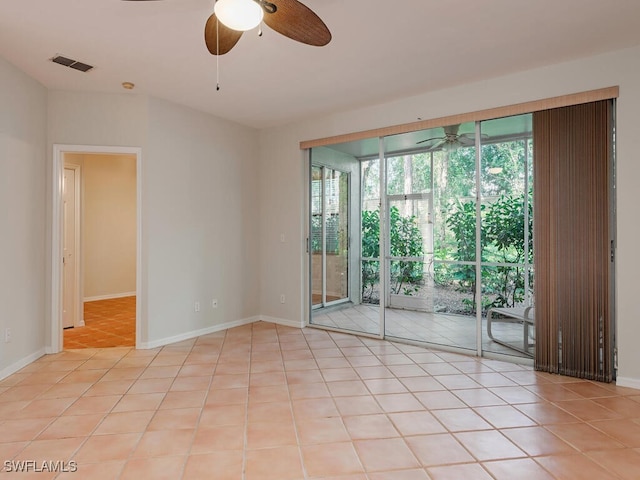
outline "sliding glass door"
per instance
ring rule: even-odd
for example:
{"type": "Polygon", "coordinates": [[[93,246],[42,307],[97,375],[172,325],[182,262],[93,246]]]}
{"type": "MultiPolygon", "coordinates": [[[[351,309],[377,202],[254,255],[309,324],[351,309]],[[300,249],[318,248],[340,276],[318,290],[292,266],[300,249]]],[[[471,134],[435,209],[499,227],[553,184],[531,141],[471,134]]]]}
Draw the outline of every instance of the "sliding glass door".
{"type": "Polygon", "coordinates": [[[525,115],[478,123],[472,122],[313,149],[311,153],[310,186],[310,223],[312,324],[478,353],[487,352],[528,357],[517,347],[523,343],[522,325],[512,322],[495,322],[490,337],[486,317],[489,309],[523,307],[533,303],[532,188],[531,115],[525,115]]]}

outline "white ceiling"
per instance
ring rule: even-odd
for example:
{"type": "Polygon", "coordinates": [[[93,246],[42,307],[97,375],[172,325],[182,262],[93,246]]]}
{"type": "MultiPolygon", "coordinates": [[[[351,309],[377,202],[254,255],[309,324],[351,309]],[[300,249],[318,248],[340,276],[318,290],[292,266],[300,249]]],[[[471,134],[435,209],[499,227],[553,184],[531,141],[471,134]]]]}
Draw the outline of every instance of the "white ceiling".
{"type": "Polygon", "coordinates": [[[387,101],[397,98],[640,44],[640,0],[306,0],[302,1],[325,21],[334,39],[326,47],[312,47],[289,40],[265,26],[261,39],[256,32],[246,32],[231,52],[219,58],[221,91],[216,91],[216,58],[208,53],[203,40],[204,24],[212,11],[214,0],[166,0],[150,2],[127,2],[119,0],[0,0],[0,55],[50,89],[95,92],[124,92],[120,84],[125,80],[137,84],[132,94],[146,94],[172,101],[256,128],[280,125],[310,117],[387,101]],[[96,66],[94,70],[86,74],[49,62],[56,53],[96,66]]]}

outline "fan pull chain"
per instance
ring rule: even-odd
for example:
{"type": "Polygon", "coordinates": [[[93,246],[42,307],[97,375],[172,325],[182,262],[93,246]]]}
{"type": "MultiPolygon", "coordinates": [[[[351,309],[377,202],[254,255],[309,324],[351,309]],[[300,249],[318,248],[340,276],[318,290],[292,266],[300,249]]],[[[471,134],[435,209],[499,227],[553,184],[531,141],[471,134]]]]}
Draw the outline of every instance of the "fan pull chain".
{"type": "Polygon", "coordinates": [[[219,21],[216,16],[216,48],[217,52],[216,59],[216,91],[220,90],[219,66],[219,21]]]}
{"type": "Polygon", "coordinates": [[[219,91],[220,89],[219,69],[219,57],[217,54],[216,59],[216,91],[219,91]]]}

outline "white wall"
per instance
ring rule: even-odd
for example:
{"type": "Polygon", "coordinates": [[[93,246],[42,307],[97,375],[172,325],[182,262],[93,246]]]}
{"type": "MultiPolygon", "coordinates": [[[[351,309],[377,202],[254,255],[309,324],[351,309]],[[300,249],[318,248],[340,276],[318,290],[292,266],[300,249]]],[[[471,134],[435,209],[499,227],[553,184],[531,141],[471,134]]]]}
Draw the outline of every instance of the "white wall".
{"type": "Polygon", "coordinates": [[[130,293],[136,291],[136,190],[136,155],[86,155],[82,174],[83,182],[82,226],[83,246],[83,298],[106,297],[130,293]]]}
{"type": "Polygon", "coordinates": [[[51,342],[51,298],[52,172],[54,144],[142,147],[142,295],[141,346],[153,346],[231,324],[259,319],[259,263],[257,157],[258,134],[255,130],[166,102],[130,94],[97,94],[49,91],[0,58],[0,200],[12,209],[2,209],[0,243],[3,271],[0,285],[0,379],[41,355],[51,342]],[[3,343],[5,328],[10,328],[14,337],[11,343],[3,343]],[[201,301],[201,312],[194,312],[194,301],[201,301]],[[218,299],[219,308],[210,308],[212,298],[218,299]]]}
{"type": "Polygon", "coordinates": [[[305,180],[304,157],[298,147],[301,141],[416,121],[418,117],[426,119],[474,111],[617,85],[621,87],[617,104],[617,233],[618,239],[617,262],[617,311],[619,360],[618,383],[640,388],[640,348],[636,345],[640,340],[640,303],[636,300],[640,257],[637,253],[637,240],[640,236],[640,223],[637,218],[636,186],[640,178],[640,164],[637,159],[635,142],[640,136],[640,47],[619,51],[426,94],[286,126],[262,131],[260,144],[261,248],[260,256],[263,275],[261,279],[261,310],[263,314],[299,323],[305,322],[304,291],[306,287],[304,241],[306,234],[303,188],[305,180]],[[291,243],[285,249],[277,242],[281,232],[285,232],[291,243]],[[282,291],[290,300],[283,305],[277,300],[282,291]]]}
{"type": "Polygon", "coordinates": [[[185,332],[202,330],[228,322],[255,320],[259,312],[258,282],[259,276],[258,246],[261,240],[258,236],[258,205],[256,165],[258,136],[255,130],[244,127],[159,100],[151,100],[149,107],[149,146],[145,153],[143,213],[147,264],[149,333],[149,342],[179,336],[185,332]],[[201,304],[200,312],[193,311],[196,300],[201,304]],[[218,299],[218,309],[213,309],[210,302],[218,299]]]}
{"type": "MultiPolygon", "coordinates": [[[[257,290],[259,274],[258,249],[256,165],[257,161],[257,133],[251,129],[163,101],[129,94],[115,95],[60,92],[49,92],[49,144],[67,144],[142,147],[142,240],[141,345],[152,346],[187,337],[222,324],[253,319],[260,313],[257,290]],[[213,297],[219,300],[219,309],[210,308],[213,297]],[[201,302],[201,312],[194,312],[194,301],[201,302]]],[[[48,223],[50,240],[51,219],[48,223]]]]}
{"type": "Polygon", "coordinates": [[[45,345],[45,326],[43,320],[45,313],[45,208],[46,132],[46,91],[44,87],[0,58],[0,206],[0,322],[0,379],[43,354],[45,345]],[[12,343],[5,343],[4,335],[7,328],[11,329],[12,343]]]}

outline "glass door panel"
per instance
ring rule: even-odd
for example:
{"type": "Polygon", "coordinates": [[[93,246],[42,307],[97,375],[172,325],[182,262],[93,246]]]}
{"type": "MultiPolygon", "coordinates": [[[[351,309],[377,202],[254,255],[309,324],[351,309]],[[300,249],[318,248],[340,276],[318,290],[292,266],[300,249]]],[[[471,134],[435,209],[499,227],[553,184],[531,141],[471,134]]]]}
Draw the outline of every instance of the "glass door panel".
{"type": "Polygon", "coordinates": [[[386,253],[387,267],[387,299],[385,311],[385,332],[387,336],[476,350],[475,284],[476,220],[475,198],[476,194],[474,123],[444,127],[386,138],[386,214],[385,228],[389,239],[386,253]],[[396,154],[394,148],[405,148],[396,154]]]}
{"type": "Polygon", "coordinates": [[[481,126],[483,142],[481,153],[482,257],[482,311],[483,315],[482,340],[483,350],[488,352],[527,357],[532,356],[535,330],[526,317],[533,316],[534,311],[524,310],[533,305],[533,207],[531,115],[523,115],[482,122],[481,126]]]}

